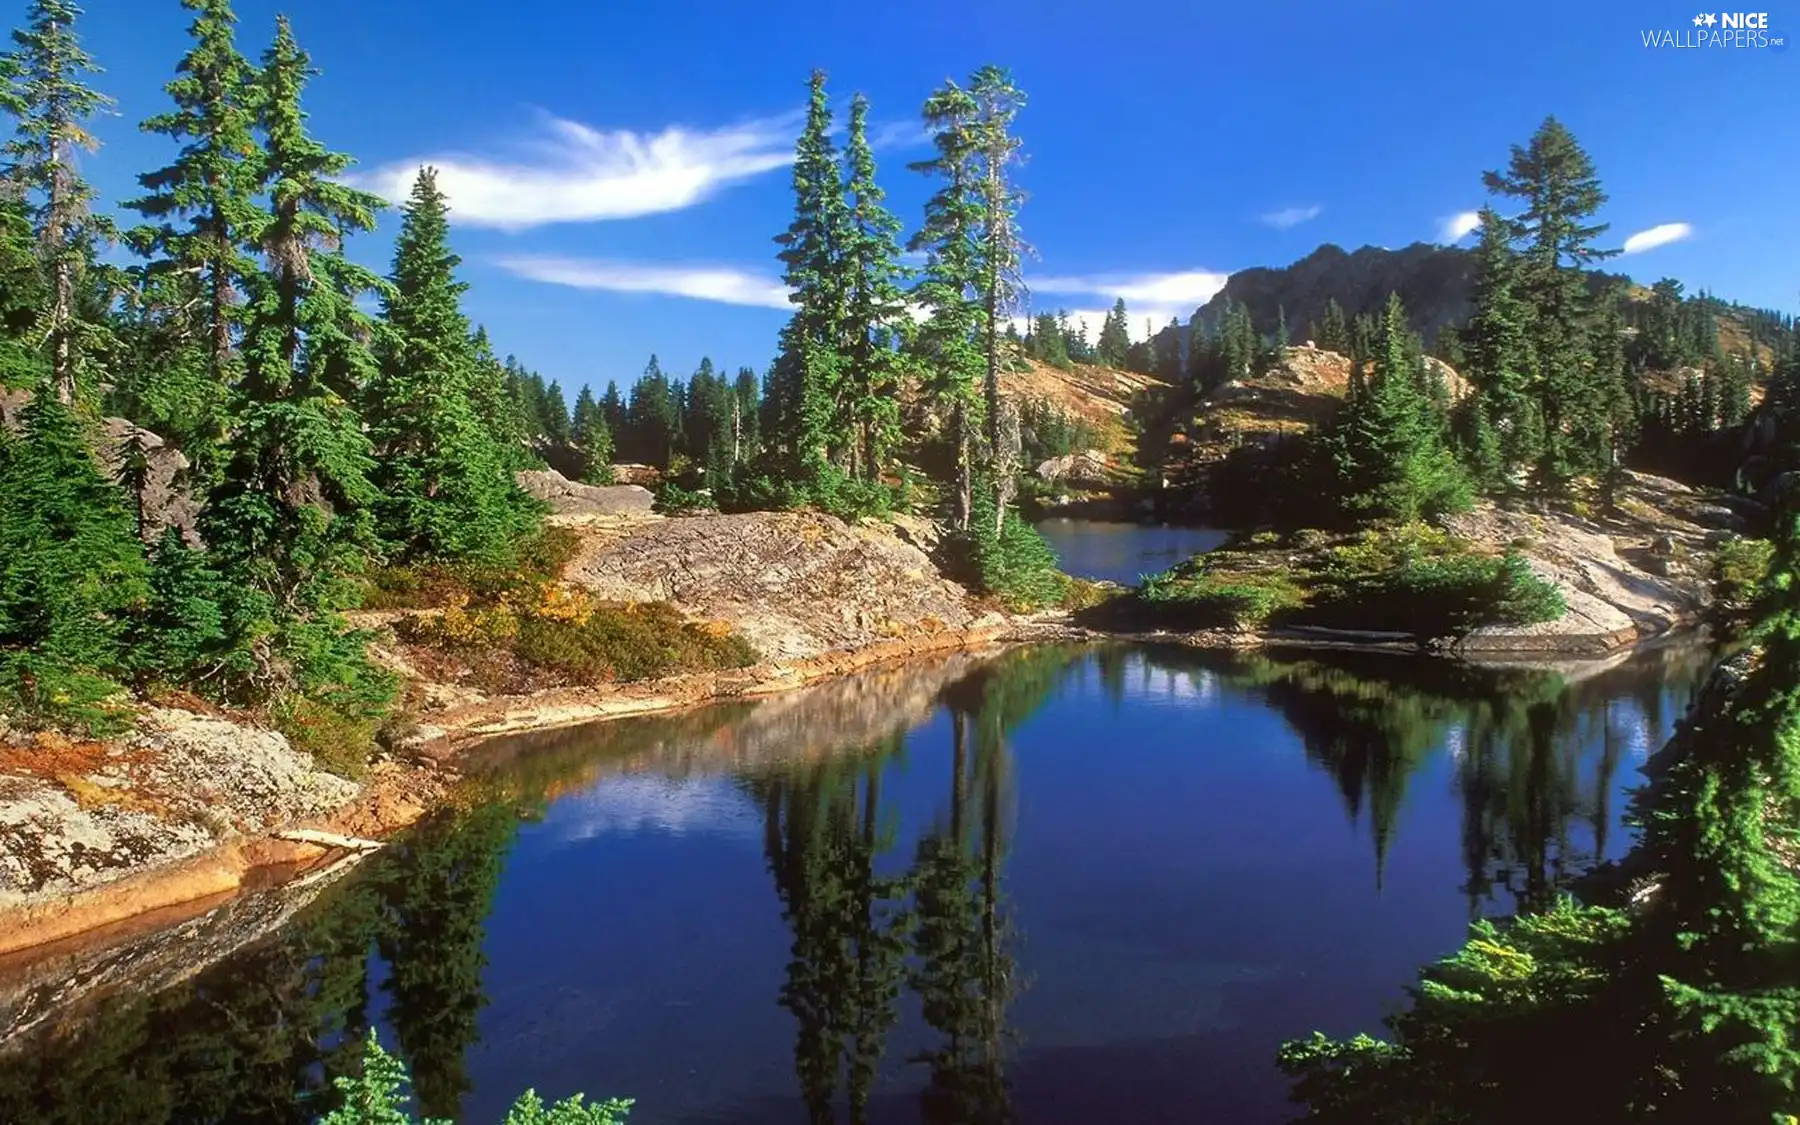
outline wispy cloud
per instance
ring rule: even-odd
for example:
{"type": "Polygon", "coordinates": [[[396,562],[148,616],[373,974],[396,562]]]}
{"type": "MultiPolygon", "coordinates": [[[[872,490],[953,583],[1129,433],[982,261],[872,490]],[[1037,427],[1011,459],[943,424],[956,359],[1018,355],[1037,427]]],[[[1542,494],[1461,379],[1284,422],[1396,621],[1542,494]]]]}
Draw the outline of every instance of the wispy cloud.
{"type": "Polygon", "coordinates": [[[1442,221],[1439,232],[1439,242],[1448,245],[1457,243],[1480,227],[1480,214],[1476,211],[1464,211],[1442,221]]]}
{"type": "Polygon", "coordinates": [[[651,264],[622,261],[530,255],[516,255],[499,258],[494,263],[518,276],[532,280],[582,289],[675,296],[744,306],[789,309],[788,288],[778,279],[728,266],[685,264],[651,264]]]}
{"type": "Polygon", "coordinates": [[[1277,229],[1285,230],[1314,219],[1322,213],[1322,206],[1315,205],[1294,206],[1263,214],[1260,221],[1277,229]]]}
{"type": "Polygon", "coordinates": [[[1202,304],[1223,288],[1229,275],[1215,271],[1191,270],[1165,273],[1029,277],[1026,285],[1034,293],[1085,294],[1122,298],[1128,303],[1179,304],[1202,304]]]}
{"type": "MultiPolygon", "coordinates": [[[[1034,295],[1051,294],[1104,298],[1107,304],[1121,298],[1127,303],[1129,328],[1134,339],[1143,339],[1147,319],[1156,331],[1166,326],[1172,317],[1185,323],[1197,309],[1223,288],[1229,275],[1216,271],[1192,270],[1163,273],[1135,274],[1109,274],[1027,277],[1027,287],[1034,295]]],[[[1070,323],[1085,320],[1091,337],[1095,336],[1107,313],[1104,308],[1069,309],[1070,323]]],[[[1052,311],[1056,302],[1033,300],[1037,311],[1052,311]]]]}
{"type": "Polygon", "coordinates": [[[435,166],[457,223],[517,231],[550,223],[623,219],[692,207],[721,189],[790,164],[797,117],[790,115],[708,130],[671,127],[655,133],[602,129],[546,114],[540,132],[523,144],[517,158],[439,154],[399,160],[353,178],[359,185],[398,202],[406,197],[421,165],[435,166]]]}
{"type": "Polygon", "coordinates": [[[1661,224],[1633,234],[1625,239],[1622,249],[1623,254],[1635,254],[1689,238],[1693,232],[1692,225],[1683,222],[1661,224]]]}

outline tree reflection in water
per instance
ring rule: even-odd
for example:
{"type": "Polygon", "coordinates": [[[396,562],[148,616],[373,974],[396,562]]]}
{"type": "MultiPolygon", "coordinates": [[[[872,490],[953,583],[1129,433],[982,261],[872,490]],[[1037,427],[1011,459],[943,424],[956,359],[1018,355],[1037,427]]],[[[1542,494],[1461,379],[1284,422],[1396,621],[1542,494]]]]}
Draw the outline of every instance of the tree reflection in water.
{"type": "MultiPolygon", "coordinates": [[[[794,1018],[794,1065],[801,1101],[811,1122],[869,1122],[885,1081],[916,1090],[921,1121],[997,1123],[1015,1119],[1009,1067],[1020,1046],[1009,1016],[1020,989],[1019,938],[1006,890],[1019,775],[1032,764],[1014,756],[1019,727],[1090,666],[1112,708],[1159,687],[1195,706],[1261,704],[1279,715],[1370,837],[1373,882],[1382,883],[1409,791],[1424,765],[1446,754],[1461,821],[1463,888],[1471,915],[1538,907],[1623,841],[1615,839],[1615,789],[1670,719],[1669,685],[1697,682],[1709,653],[1678,648],[1577,680],[1530,672],[1490,672],[1445,662],[1267,654],[1231,657],[1179,649],[1034,647],[1012,651],[930,686],[920,701],[892,683],[895,700],[910,700],[882,737],[865,721],[853,747],[804,746],[736,767],[763,820],[762,850],[792,946],[777,1002],[794,1018]],[[911,744],[947,766],[925,807],[904,810],[884,789],[911,744]],[[917,1020],[924,1050],[887,1060],[888,1048],[917,1020]],[[932,749],[922,719],[935,706],[949,745],[932,749]]],[[[0,1059],[0,1121],[9,1125],[203,1122],[306,1123],[329,1106],[330,1079],[352,1064],[355,1042],[374,1019],[384,1021],[413,1071],[420,1111],[454,1118],[472,1085],[467,1061],[483,1005],[483,933],[519,822],[559,793],[591,786],[616,769],[706,770],[702,749],[754,725],[746,708],[717,709],[547,738],[476,777],[465,807],[422,824],[269,938],[159,995],[114,999],[0,1059]]],[[[779,746],[791,728],[764,724],[758,746],[779,746]]],[[[792,731],[816,732],[818,721],[790,711],[792,731]]]]}

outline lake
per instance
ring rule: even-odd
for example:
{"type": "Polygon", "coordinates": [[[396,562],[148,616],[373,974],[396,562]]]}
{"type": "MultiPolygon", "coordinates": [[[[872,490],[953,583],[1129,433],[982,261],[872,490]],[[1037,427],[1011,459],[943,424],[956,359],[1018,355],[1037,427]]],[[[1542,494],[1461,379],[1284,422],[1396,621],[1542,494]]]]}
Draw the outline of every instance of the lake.
{"type": "Polygon", "coordinates": [[[1710,660],[1698,647],[1666,646],[1570,677],[1371,654],[1213,654],[1173,648],[1044,646],[907,664],[768,699],[507,740],[472,760],[455,809],[423,824],[330,888],[277,934],[157,995],[117,995],[59,1032],[0,1054],[0,1122],[307,1122],[369,1024],[411,1061],[422,1111],[489,1125],[519,1090],[635,1097],[634,1125],[815,1122],[1278,1122],[1290,1112],[1275,1047],[1312,1030],[1377,1032],[1421,964],[1456,947],[1470,919],[1546,902],[1572,878],[1629,847],[1625,801],[1639,765],[1669,734],[1710,660]]]}
{"type": "Polygon", "coordinates": [[[1052,517],[1035,525],[1050,543],[1067,573],[1084,578],[1112,581],[1127,586],[1136,585],[1143,576],[1158,573],[1199,553],[1215,548],[1226,541],[1230,533],[1208,528],[1167,525],[1149,525],[1052,517]]]}

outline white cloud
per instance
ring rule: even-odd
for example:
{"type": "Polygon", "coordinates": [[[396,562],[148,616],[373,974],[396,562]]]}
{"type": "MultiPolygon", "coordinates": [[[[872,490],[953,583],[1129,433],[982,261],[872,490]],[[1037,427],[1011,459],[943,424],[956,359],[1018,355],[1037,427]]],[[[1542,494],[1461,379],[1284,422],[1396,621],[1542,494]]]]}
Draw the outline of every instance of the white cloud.
{"type": "MultiPolygon", "coordinates": [[[[1192,307],[1184,311],[1173,308],[1128,309],[1128,335],[1135,342],[1146,339],[1146,319],[1152,331],[1160,331],[1167,326],[1171,317],[1178,317],[1184,325],[1193,312],[1192,307]]],[[[1067,309],[1066,314],[1071,327],[1085,323],[1088,341],[1093,342],[1098,340],[1100,329],[1109,311],[1103,309],[1067,309]]],[[[1015,317],[1012,322],[1022,335],[1031,328],[1027,317],[1015,317]]]]}
{"type": "MultiPolygon", "coordinates": [[[[1076,276],[1030,277],[1026,286],[1035,293],[1084,294],[1123,298],[1129,307],[1134,304],[1169,305],[1202,305],[1224,287],[1229,275],[1217,272],[1194,270],[1159,274],[1107,274],[1076,276]]],[[[1191,306],[1185,313],[1190,316],[1193,310],[1191,306]]]]}
{"type": "Polygon", "coordinates": [[[643,775],[612,777],[586,793],[557,802],[544,821],[548,832],[561,842],[574,843],[606,835],[663,834],[675,836],[708,835],[750,840],[758,838],[763,824],[753,805],[729,779],[713,777],[681,778],[643,775]]]}
{"type": "Polygon", "coordinates": [[[1633,234],[1625,239],[1622,250],[1623,254],[1635,254],[1689,238],[1693,232],[1692,225],[1683,222],[1661,224],[1633,234]]]}
{"type": "Polygon", "coordinates": [[[1322,212],[1322,205],[1294,206],[1263,214],[1260,218],[1265,223],[1277,229],[1285,230],[1314,219],[1322,212]]]}
{"type": "MultiPolygon", "coordinates": [[[[1223,288],[1229,275],[1221,272],[1191,270],[1156,274],[1107,274],[1035,277],[1027,278],[1027,287],[1034,296],[1033,305],[1036,312],[1056,311],[1057,302],[1035,299],[1038,294],[1061,294],[1124,300],[1127,306],[1129,331],[1133,340],[1145,339],[1145,320],[1158,332],[1174,317],[1185,324],[1197,308],[1207,302],[1223,288]]],[[[1107,311],[1103,308],[1069,308],[1069,322],[1086,321],[1090,340],[1096,338],[1107,311]]]]}
{"type": "Polygon", "coordinates": [[[517,231],[549,223],[621,219],[683,209],[701,202],[720,189],[791,164],[795,119],[792,115],[709,130],[670,127],[653,134],[597,129],[581,123],[546,115],[543,131],[518,159],[444,154],[404,159],[352,178],[358,185],[397,202],[406,198],[421,165],[435,166],[457,223],[517,231]]]}
{"type": "Polygon", "coordinates": [[[1448,245],[1455,244],[1480,227],[1480,213],[1475,211],[1464,211],[1442,221],[1439,233],[1439,242],[1448,245]]]}
{"type": "Polygon", "coordinates": [[[516,255],[497,259],[495,264],[519,276],[541,282],[591,290],[661,294],[744,306],[789,309],[788,288],[778,279],[727,266],[699,265],[661,265],[608,260],[529,255],[516,255]]]}

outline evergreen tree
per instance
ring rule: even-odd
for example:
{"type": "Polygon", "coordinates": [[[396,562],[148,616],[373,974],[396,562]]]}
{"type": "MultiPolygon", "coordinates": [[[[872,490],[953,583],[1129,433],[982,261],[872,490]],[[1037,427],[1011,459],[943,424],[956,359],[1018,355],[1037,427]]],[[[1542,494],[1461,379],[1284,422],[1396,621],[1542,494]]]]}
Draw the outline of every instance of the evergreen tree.
{"type": "MultiPolygon", "coordinates": [[[[1002,444],[999,378],[1001,326],[1016,305],[1020,286],[1019,273],[1024,247],[1017,230],[1017,213],[1024,197],[1011,180],[1010,167],[1021,160],[1019,140],[1012,134],[1013,121],[1027,100],[1004,68],[985,64],[972,75],[969,92],[975,102],[980,208],[977,288],[983,305],[985,438],[990,459],[998,461],[1002,444]]],[[[996,484],[1005,492],[998,505],[1003,509],[1009,501],[1013,484],[1010,474],[995,470],[996,484]]]]}
{"type": "Polygon", "coordinates": [[[591,387],[584,385],[577,398],[572,417],[572,441],[581,458],[582,471],[580,479],[586,483],[600,485],[613,483],[612,462],[614,450],[614,440],[603,409],[592,393],[591,387]]]}
{"type": "Polygon", "coordinates": [[[76,163],[76,152],[99,147],[87,128],[87,120],[111,107],[111,100],[85,84],[82,77],[100,70],[79,42],[73,26],[82,11],[70,0],[33,0],[25,27],[14,31],[15,50],[4,56],[4,70],[11,82],[4,102],[17,118],[15,139],[5,146],[7,181],[28,193],[49,298],[39,330],[49,359],[51,391],[64,403],[74,403],[89,353],[105,350],[109,343],[105,324],[92,317],[84,318],[80,305],[85,276],[93,264],[96,239],[110,236],[112,224],[90,210],[94,190],[81,176],[76,163]]]}
{"type": "Polygon", "coordinates": [[[1720,376],[1719,420],[1722,426],[1732,428],[1742,424],[1749,415],[1751,408],[1751,392],[1754,379],[1751,364],[1740,356],[1733,356],[1726,362],[1720,376]]]}
{"type": "Polygon", "coordinates": [[[608,430],[617,438],[627,425],[627,414],[625,401],[620,392],[616,381],[609,379],[604,393],[600,401],[603,418],[608,430]]]}
{"type": "Polygon", "coordinates": [[[345,632],[335,612],[354,604],[358,592],[350,580],[373,546],[370,445],[344,391],[366,383],[376,364],[366,344],[373,326],[354,306],[357,295],[381,288],[380,280],[342,256],[345,233],[371,229],[380,200],[340,182],[350,158],[327,149],[308,134],[299,98],[313,71],[283,18],[263,62],[258,100],[266,157],[259,179],[268,207],[258,221],[269,269],[251,280],[244,349],[245,369],[231,414],[231,455],[202,515],[202,534],[216,556],[233,598],[227,615],[245,685],[256,694],[294,690],[331,695],[346,707],[372,706],[386,695],[385,681],[366,666],[360,635],[345,632]]]}
{"type": "Polygon", "coordinates": [[[732,447],[734,464],[747,463],[756,456],[760,448],[761,387],[754,368],[742,367],[738,372],[733,388],[732,425],[732,447]]]}
{"type": "Polygon", "coordinates": [[[1063,326],[1056,314],[1042,313],[1034,317],[1032,339],[1033,357],[1051,366],[1067,369],[1073,366],[1063,326]]]}
{"type": "Polygon", "coordinates": [[[1606,200],[1590,158],[1561,123],[1553,117],[1545,120],[1526,147],[1514,146],[1507,170],[1483,174],[1488,190],[1526,202],[1526,211],[1507,225],[1513,242],[1522,244],[1520,286],[1533,311],[1529,331],[1535,388],[1543,419],[1543,448],[1535,467],[1539,486],[1553,493],[1565,489],[1574,478],[1604,466],[1610,443],[1610,391],[1604,379],[1593,377],[1587,347],[1594,310],[1584,270],[1615,252],[1594,248],[1592,240],[1605,232],[1608,225],[1589,222],[1606,200]]]}
{"type": "Polygon", "coordinates": [[[126,203],[147,221],[127,235],[133,249],[151,259],[147,275],[168,280],[177,304],[181,343],[196,342],[205,354],[206,382],[163,396],[161,415],[171,422],[186,416],[182,427],[209,444],[219,439],[217,412],[239,373],[236,340],[246,282],[257,266],[247,251],[255,243],[260,215],[254,196],[262,153],[255,137],[255,70],[235,46],[235,17],[229,0],[181,0],[197,16],[188,31],[194,43],[165,88],[175,108],[144,121],[142,131],[167,137],[182,146],[173,163],[138,178],[148,195],[126,203]]]}
{"type": "Polygon", "coordinates": [[[1342,307],[1334,296],[1327,299],[1317,343],[1321,349],[1348,356],[1352,349],[1349,325],[1342,307]]]}
{"type": "Polygon", "coordinates": [[[471,391],[471,405],[479,422],[483,423],[502,460],[504,467],[510,471],[531,468],[539,464],[529,451],[529,438],[524,406],[508,371],[494,355],[486,329],[478,326],[471,341],[473,372],[471,391]]]}
{"type": "Polygon", "coordinates": [[[983,403],[979,385],[985,362],[980,344],[984,308],[976,294],[980,268],[978,236],[983,224],[978,167],[980,139],[976,125],[979,109],[974,97],[951,80],[928,97],[922,115],[932,133],[935,157],[911,166],[941,182],[926,204],[924,224],[909,243],[909,249],[926,252],[926,263],[913,290],[914,301],[926,313],[914,343],[925,373],[925,389],[936,411],[947,423],[953,455],[953,521],[960,530],[969,528],[973,510],[974,442],[983,403]]]}
{"type": "Polygon", "coordinates": [[[847,283],[845,327],[847,343],[841,400],[845,408],[837,430],[853,435],[848,454],[855,475],[875,480],[899,437],[898,394],[903,360],[899,348],[907,319],[902,287],[904,272],[898,261],[900,222],[884,207],[884,193],[875,181],[875,159],[866,134],[868,102],[860,93],[852,100],[845,157],[848,205],[842,250],[842,270],[847,283]]]}
{"type": "Polygon", "coordinates": [[[1442,422],[1420,385],[1405,310],[1396,294],[1389,299],[1374,346],[1374,367],[1364,383],[1347,401],[1328,441],[1346,510],[1361,518],[1410,520],[1467,505],[1466,483],[1442,442],[1442,422]]]}
{"type": "Polygon", "coordinates": [[[777,240],[795,312],[781,333],[778,357],[771,375],[769,438],[781,457],[780,472],[789,479],[815,486],[824,479],[835,449],[833,425],[845,360],[843,356],[846,289],[842,260],[848,220],[831,133],[832,123],[823,70],[812,72],[807,117],[797,145],[793,173],[796,217],[777,240]]]}
{"type": "Polygon", "coordinates": [[[146,594],[142,548],[122,491],[104,478],[87,447],[73,410],[49,394],[38,394],[22,413],[23,434],[13,439],[0,426],[0,700],[54,721],[101,728],[110,719],[109,697],[119,690],[115,677],[127,670],[123,638],[127,615],[139,607],[146,594]]]}
{"type": "Polygon", "coordinates": [[[431,167],[420,170],[403,214],[389,287],[384,294],[385,332],[380,350],[381,370],[366,394],[368,430],[375,448],[383,536],[408,557],[502,560],[535,522],[532,506],[512,480],[508,455],[474,411],[477,392],[485,373],[476,353],[473,331],[459,304],[466,286],[454,277],[460,260],[448,246],[448,206],[431,167]]]}
{"type": "Polygon", "coordinates": [[[667,470],[676,447],[677,414],[670,383],[653,354],[643,374],[630,390],[627,431],[632,443],[630,448],[633,459],[662,470],[667,470]]]}
{"type": "Polygon", "coordinates": [[[1519,291],[1518,260],[1512,248],[1509,225],[1491,207],[1482,209],[1475,259],[1474,313],[1465,333],[1466,376],[1475,387],[1483,424],[1491,428],[1498,455],[1496,462],[1478,470],[1479,483],[1488,490],[1505,489],[1513,473],[1535,465],[1541,452],[1542,427],[1539,421],[1539,405],[1531,385],[1532,366],[1528,336],[1531,314],[1519,291]]]}
{"type": "Polygon", "coordinates": [[[555,447],[567,447],[571,437],[571,422],[569,409],[559,381],[552,380],[539,396],[542,430],[545,441],[555,447]]]}
{"type": "Polygon", "coordinates": [[[219,575],[211,568],[205,551],[186,545],[178,529],[169,527],[155,545],[150,558],[147,604],[132,622],[131,650],[140,678],[182,685],[200,680],[226,658],[226,622],[219,606],[225,598],[219,575]]]}
{"type": "Polygon", "coordinates": [[[1125,301],[1119,297],[1103,321],[1096,344],[1096,362],[1103,366],[1122,369],[1126,366],[1131,343],[1125,301]]]}

